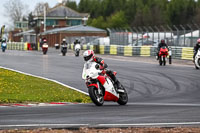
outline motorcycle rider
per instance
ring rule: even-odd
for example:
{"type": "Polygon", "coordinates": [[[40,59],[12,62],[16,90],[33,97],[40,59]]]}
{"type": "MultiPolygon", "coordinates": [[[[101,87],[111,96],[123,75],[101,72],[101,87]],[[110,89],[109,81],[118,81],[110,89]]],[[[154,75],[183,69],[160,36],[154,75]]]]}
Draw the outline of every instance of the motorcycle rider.
{"type": "Polygon", "coordinates": [[[43,38],[42,38],[40,43],[40,47],[43,47],[41,46],[45,43],[47,43],[47,39],[45,37],[43,38]]]}
{"type": "MultiPolygon", "coordinates": [[[[105,62],[104,64],[104,60],[102,58],[98,57],[97,58],[94,54],[94,51],[92,50],[88,50],[84,52],[83,55],[85,61],[88,62],[88,61],[91,62],[97,62],[95,63],[99,64],[99,65],[95,67],[98,68],[99,66],[100,65],[100,69],[102,70],[108,67],[108,66],[105,62]]],[[[106,69],[106,74],[111,77],[111,78],[114,82],[115,89],[116,88],[117,88],[117,92],[124,92],[124,91],[121,87],[121,85],[117,78],[116,77],[113,73],[114,72],[108,69],[106,69]]]]}
{"type": "Polygon", "coordinates": [[[168,50],[168,45],[166,44],[164,39],[162,39],[158,46],[157,51],[157,61],[159,59],[159,55],[160,49],[161,47],[166,46],[168,50]]]}
{"type": "Polygon", "coordinates": [[[69,43],[67,43],[65,38],[63,38],[61,45],[61,53],[63,49],[63,47],[66,47],[67,49],[68,44],[69,43]]]}
{"type": "Polygon", "coordinates": [[[6,41],[6,39],[4,37],[1,41],[1,43],[5,43],[6,41]]]}
{"type": "Polygon", "coordinates": [[[74,42],[74,51],[75,49],[76,44],[80,44],[80,42],[77,37],[76,40],[74,42]]]}
{"type": "Polygon", "coordinates": [[[194,46],[194,50],[193,61],[194,63],[195,57],[200,47],[200,37],[197,41],[196,45],[194,46]]]}
{"type": "Polygon", "coordinates": [[[68,45],[68,43],[67,43],[65,38],[63,38],[61,45],[68,45]]]}
{"type": "Polygon", "coordinates": [[[6,39],[4,37],[1,41],[1,46],[2,48],[2,44],[5,43],[6,43],[6,39]]]}

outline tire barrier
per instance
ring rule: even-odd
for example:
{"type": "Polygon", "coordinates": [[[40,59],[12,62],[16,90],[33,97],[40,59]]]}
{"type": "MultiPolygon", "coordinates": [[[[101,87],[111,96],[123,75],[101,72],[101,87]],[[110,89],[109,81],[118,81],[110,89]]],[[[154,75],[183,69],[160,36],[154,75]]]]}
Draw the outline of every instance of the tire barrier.
{"type": "Polygon", "coordinates": [[[7,49],[10,50],[27,50],[27,43],[19,42],[8,42],[7,45],[7,49]]]}
{"type": "Polygon", "coordinates": [[[182,47],[182,54],[181,59],[192,60],[193,58],[193,48],[184,47],[183,49],[182,47]]]}
{"type": "MultiPolygon", "coordinates": [[[[90,49],[95,51],[95,53],[104,54],[116,55],[125,56],[147,56],[145,57],[152,56],[156,56],[157,52],[157,47],[147,46],[129,46],[111,45],[81,45],[81,49],[83,50],[87,50],[90,49]]],[[[173,47],[175,46],[171,47],[172,53],[172,58],[179,59],[192,60],[193,58],[193,48],[191,47],[173,47]]],[[[7,49],[10,50],[30,50],[29,47],[28,43],[18,42],[11,42],[7,43],[7,49]]],[[[75,45],[71,44],[69,45],[69,49],[73,49],[75,45]]]]}
{"type": "MultiPolygon", "coordinates": [[[[145,57],[156,56],[157,52],[157,47],[147,46],[129,46],[111,45],[82,45],[81,48],[82,50],[86,50],[90,49],[95,51],[95,53],[104,54],[116,55],[125,56],[143,56],[145,57]]],[[[171,47],[172,53],[172,58],[177,59],[179,59],[192,60],[193,54],[193,48],[191,47],[173,47],[175,46],[171,47]]],[[[69,47],[70,49],[73,48],[73,44],[72,43],[69,47]]]]}

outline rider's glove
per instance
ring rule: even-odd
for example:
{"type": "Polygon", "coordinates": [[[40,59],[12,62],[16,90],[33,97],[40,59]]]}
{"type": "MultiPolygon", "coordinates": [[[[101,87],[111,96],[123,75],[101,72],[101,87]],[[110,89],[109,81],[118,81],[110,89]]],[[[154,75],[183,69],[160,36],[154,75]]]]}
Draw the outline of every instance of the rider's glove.
{"type": "Polygon", "coordinates": [[[104,66],[102,65],[100,65],[100,70],[103,70],[104,68],[104,66]]]}

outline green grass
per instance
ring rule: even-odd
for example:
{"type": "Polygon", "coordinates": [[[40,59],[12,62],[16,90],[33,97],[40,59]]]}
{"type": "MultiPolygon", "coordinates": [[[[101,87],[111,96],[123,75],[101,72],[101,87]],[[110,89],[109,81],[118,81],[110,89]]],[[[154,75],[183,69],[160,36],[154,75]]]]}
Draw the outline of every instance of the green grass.
{"type": "Polygon", "coordinates": [[[15,72],[0,68],[0,103],[29,103],[50,102],[75,102],[86,103],[91,102],[90,98],[86,95],[68,88],[50,81],[42,79],[29,76],[15,72]]]}

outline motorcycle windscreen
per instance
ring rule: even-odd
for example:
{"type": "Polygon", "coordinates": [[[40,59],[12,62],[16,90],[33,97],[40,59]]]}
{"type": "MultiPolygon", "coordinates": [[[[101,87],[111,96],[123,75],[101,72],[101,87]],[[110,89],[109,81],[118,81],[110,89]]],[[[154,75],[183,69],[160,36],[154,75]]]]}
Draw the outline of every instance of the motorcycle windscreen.
{"type": "MultiPolygon", "coordinates": [[[[85,79],[86,79],[87,76],[91,76],[91,72],[92,73],[94,74],[95,72],[93,71],[96,71],[95,67],[96,63],[94,62],[86,62],[84,65],[83,71],[82,74],[82,78],[85,79]]],[[[98,76],[98,75],[97,74],[97,76],[98,76]]]]}

